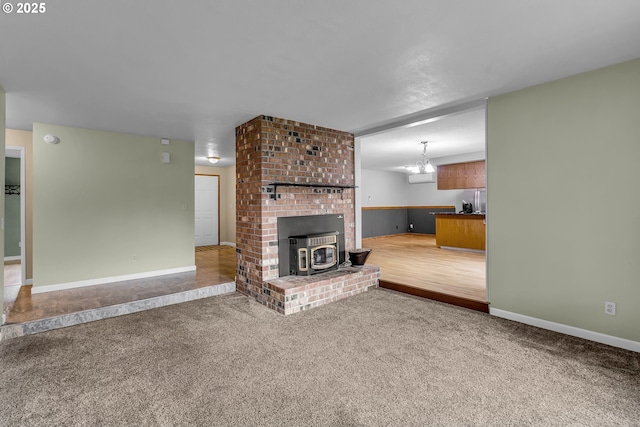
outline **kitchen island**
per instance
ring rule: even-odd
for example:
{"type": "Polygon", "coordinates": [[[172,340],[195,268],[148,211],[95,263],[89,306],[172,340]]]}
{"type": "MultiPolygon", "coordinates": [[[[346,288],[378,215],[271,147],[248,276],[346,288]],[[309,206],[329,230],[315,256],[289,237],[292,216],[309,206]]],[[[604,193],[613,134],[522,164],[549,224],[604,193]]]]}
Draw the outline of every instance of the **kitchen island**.
{"type": "Polygon", "coordinates": [[[467,249],[482,250],[486,250],[486,227],[485,214],[475,213],[436,213],[436,246],[467,249]]]}

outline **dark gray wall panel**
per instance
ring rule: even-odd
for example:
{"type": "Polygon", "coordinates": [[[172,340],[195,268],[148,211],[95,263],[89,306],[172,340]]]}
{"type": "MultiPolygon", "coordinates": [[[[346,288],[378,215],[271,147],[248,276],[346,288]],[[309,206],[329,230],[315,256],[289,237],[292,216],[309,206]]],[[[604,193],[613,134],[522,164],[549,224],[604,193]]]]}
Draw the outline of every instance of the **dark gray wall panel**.
{"type": "Polygon", "coordinates": [[[422,234],[436,234],[436,225],[435,216],[431,213],[448,212],[455,212],[455,208],[410,208],[408,211],[408,216],[409,224],[413,224],[413,228],[412,232],[422,234]]]}
{"type": "Polygon", "coordinates": [[[430,213],[449,212],[455,212],[455,208],[405,208],[399,209],[377,209],[371,210],[363,209],[362,214],[362,238],[391,235],[405,233],[410,231],[409,225],[413,224],[412,232],[420,234],[435,234],[435,216],[430,213]]]}
{"type": "Polygon", "coordinates": [[[362,210],[362,227],[363,237],[372,237],[390,235],[404,233],[408,231],[408,209],[385,209],[383,210],[362,210]]]}

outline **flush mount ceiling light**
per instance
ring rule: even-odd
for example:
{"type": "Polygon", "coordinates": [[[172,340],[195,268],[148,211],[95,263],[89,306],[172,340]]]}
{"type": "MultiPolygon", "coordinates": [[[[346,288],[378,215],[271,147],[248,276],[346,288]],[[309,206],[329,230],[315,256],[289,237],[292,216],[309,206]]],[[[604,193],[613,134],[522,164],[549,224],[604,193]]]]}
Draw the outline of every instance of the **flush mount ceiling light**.
{"type": "Polygon", "coordinates": [[[59,138],[51,134],[46,134],[43,138],[45,143],[50,144],[56,144],[60,142],[59,138]]]}
{"type": "Polygon", "coordinates": [[[212,156],[208,156],[207,158],[209,162],[213,164],[217,163],[220,159],[220,157],[212,156]]]}
{"type": "Polygon", "coordinates": [[[431,173],[435,172],[435,169],[427,157],[426,152],[427,145],[428,141],[421,141],[421,144],[423,144],[422,160],[418,161],[415,166],[406,166],[406,169],[413,173],[418,173],[422,174],[431,173]]]}

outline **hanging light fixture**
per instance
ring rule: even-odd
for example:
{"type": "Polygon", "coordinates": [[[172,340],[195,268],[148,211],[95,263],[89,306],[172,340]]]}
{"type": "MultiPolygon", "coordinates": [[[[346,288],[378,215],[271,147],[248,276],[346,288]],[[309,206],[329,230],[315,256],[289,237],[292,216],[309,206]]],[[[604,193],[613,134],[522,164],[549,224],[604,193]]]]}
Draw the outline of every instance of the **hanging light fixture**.
{"type": "Polygon", "coordinates": [[[435,169],[427,157],[426,152],[427,145],[428,141],[421,141],[421,144],[423,144],[422,160],[418,161],[415,166],[407,166],[406,169],[413,173],[418,173],[422,174],[431,173],[435,172],[435,169]]]}

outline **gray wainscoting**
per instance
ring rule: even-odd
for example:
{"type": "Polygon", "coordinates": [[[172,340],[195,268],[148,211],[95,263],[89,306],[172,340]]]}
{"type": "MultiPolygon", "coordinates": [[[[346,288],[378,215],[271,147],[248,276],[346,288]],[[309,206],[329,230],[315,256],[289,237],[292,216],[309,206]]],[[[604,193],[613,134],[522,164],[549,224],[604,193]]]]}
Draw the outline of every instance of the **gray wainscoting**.
{"type": "Polygon", "coordinates": [[[408,232],[409,225],[408,212],[408,208],[393,208],[389,209],[362,210],[362,237],[372,237],[399,234],[408,232]]]}
{"type": "Polygon", "coordinates": [[[362,234],[364,238],[400,234],[410,232],[421,234],[435,234],[435,216],[430,213],[451,212],[455,212],[455,207],[398,207],[367,209],[362,210],[362,234]],[[410,229],[410,224],[413,224],[413,229],[410,229]]]}

